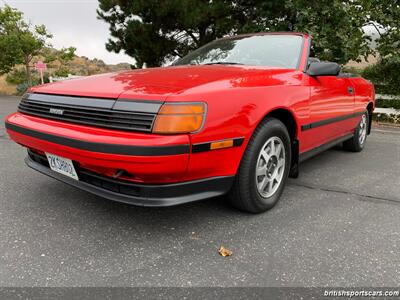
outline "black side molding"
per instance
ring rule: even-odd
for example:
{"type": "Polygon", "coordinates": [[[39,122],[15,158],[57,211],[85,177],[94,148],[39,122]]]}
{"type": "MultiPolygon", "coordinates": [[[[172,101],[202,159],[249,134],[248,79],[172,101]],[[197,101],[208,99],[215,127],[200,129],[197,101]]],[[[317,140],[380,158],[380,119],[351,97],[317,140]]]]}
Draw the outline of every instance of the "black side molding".
{"type": "Polygon", "coordinates": [[[298,178],[299,174],[299,143],[298,139],[294,139],[294,140],[291,144],[292,156],[291,167],[289,173],[289,177],[292,178],[298,178]]]}
{"type": "Polygon", "coordinates": [[[167,155],[188,154],[190,150],[190,145],[188,144],[165,146],[139,146],[116,144],[112,144],[92,142],[74,139],[62,136],[45,133],[19,126],[6,122],[5,125],[6,129],[22,134],[46,141],[70,147],[94,152],[125,155],[142,156],[160,156],[167,155]]]}
{"type": "Polygon", "coordinates": [[[337,117],[324,120],[307,124],[301,126],[301,130],[304,131],[312,129],[318,127],[338,122],[352,118],[365,114],[367,111],[361,111],[359,112],[358,112],[350,114],[337,117]]]}

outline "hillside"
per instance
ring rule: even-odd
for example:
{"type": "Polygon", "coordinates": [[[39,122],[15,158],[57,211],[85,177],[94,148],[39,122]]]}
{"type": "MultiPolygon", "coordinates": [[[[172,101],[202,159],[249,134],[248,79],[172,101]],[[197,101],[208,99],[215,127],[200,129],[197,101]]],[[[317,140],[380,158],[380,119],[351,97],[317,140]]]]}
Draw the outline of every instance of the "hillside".
{"type": "MultiPolygon", "coordinates": [[[[126,63],[123,63],[112,65],[107,64],[103,61],[99,59],[90,59],[84,56],[78,56],[76,54],[72,60],[64,64],[64,68],[68,68],[70,74],[75,75],[83,76],[87,76],[104,73],[130,69],[130,64],[126,63]]],[[[16,84],[9,84],[6,80],[7,75],[2,75],[4,76],[0,76],[0,94],[11,95],[17,95],[16,84]]],[[[54,76],[54,74],[61,66],[61,62],[57,60],[47,64],[47,69],[45,72],[45,77],[54,76]]],[[[22,65],[14,67],[16,70],[20,70],[23,72],[24,68],[22,65]]],[[[32,71],[32,76],[38,80],[38,74],[36,71],[32,71]]],[[[45,57],[37,57],[33,61],[35,62],[39,60],[45,61],[45,57]]],[[[55,52],[58,50],[52,49],[46,49],[50,52],[55,52]]]]}
{"type": "MultiPolygon", "coordinates": [[[[122,63],[114,65],[109,65],[105,63],[99,59],[90,59],[84,56],[75,56],[73,60],[66,63],[66,67],[71,71],[70,73],[74,75],[87,76],[92,75],[109,72],[114,72],[116,71],[130,69],[130,64],[126,63],[122,63]]],[[[49,70],[50,74],[54,69],[55,71],[60,66],[60,62],[56,61],[49,64],[49,70]]]]}
{"type": "MultiPolygon", "coordinates": [[[[80,56],[74,55],[73,59],[67,62],[62,66],[69,69],[72,75],[86,76],[98,74],[108,72],[112,72],[122,70],[130,69],[130,65],[128,63],[124,63],[113,65],[108,65],[100,59],[90,59],[84,56],[80,56]]],[[[62,64],[59,60],[54,60],[47,64],[47,71],[48,75],[51,75],[60,68],[62,64]]],[[[50,48],[46,48],[44,51],[48,58],[52,56],[57,57],[57,49],[50,48]]],[[[39,60],[46,61],[45,57],[37,57],[36,61],[39,60]]]]}

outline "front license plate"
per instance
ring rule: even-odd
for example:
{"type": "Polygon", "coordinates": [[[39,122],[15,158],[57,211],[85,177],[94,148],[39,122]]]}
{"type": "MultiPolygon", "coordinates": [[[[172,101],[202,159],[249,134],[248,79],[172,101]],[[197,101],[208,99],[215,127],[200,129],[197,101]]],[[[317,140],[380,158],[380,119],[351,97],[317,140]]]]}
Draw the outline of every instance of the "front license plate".
{"type": "Polygon", "coordinates": [[[79,179],[73,165],[72,161],[69,159],[61,157],[54,155],[55,154],[46,153],[47,158],[51,169],[54,171],[67,176],[76,180],[80,180],[79,179]]]}

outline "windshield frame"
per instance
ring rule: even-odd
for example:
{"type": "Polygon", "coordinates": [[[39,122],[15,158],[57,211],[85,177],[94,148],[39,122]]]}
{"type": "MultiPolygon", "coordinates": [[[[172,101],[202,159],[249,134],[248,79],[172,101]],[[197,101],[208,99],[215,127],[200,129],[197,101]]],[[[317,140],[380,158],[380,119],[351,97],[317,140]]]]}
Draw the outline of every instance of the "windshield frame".
{"type": "MultiPolygon", "coordinates": [[[[212,63],[204,64],[179,64],[179,62],[189,55],[194,52],[202,49],[217,41],[224,40],[238,40],[250,37],[259,36],[277,35],[290,36],[300,36],[302,39],[297,64],[295,68],[286,68],[288,69],[299,70],[303,64],[304,52],[304,47],[306,43],[307,38],[305,34],[297,32],[262,32],[258,33],[243,34],[230,36],[220,38],[212,41],[190,52],[184,56],[179,58],[173,62],[170,66],[195,66],[212,65],[212,63]]],[[[233,65],[246,66],[252,66],[268,68],[282,68],[284,67],[266,66],[257,65],[243,64],[231,64],[227,63],[226,65],[230,65],[235,66],[233,65]]]]}

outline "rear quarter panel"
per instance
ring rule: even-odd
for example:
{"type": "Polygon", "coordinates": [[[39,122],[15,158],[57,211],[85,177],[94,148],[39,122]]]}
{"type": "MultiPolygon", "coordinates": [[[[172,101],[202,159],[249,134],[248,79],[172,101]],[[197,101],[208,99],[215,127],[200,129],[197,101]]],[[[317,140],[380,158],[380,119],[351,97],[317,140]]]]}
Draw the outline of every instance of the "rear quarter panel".
{"type": "Polygon", "coordinates": [[[367,108],[368,104],[372,103],[374,109],[375,107],[375,92],[373,84],[367,80],[364,79],[360,77],[353,77],[355,78],[350,78],[350,79],[354,86],[355,94],[355,111],[360,111],[367,108]]]}

